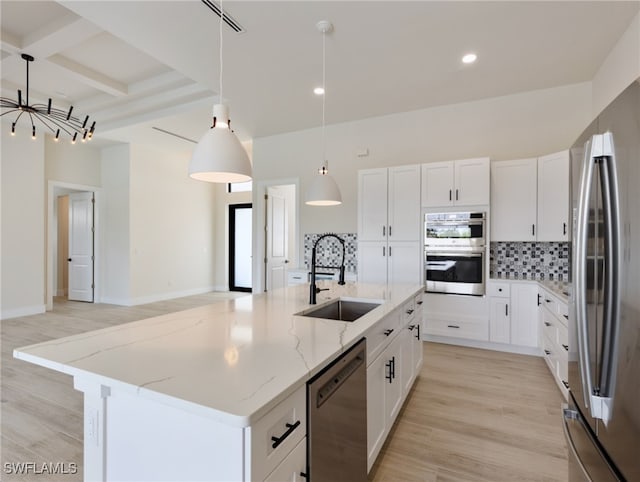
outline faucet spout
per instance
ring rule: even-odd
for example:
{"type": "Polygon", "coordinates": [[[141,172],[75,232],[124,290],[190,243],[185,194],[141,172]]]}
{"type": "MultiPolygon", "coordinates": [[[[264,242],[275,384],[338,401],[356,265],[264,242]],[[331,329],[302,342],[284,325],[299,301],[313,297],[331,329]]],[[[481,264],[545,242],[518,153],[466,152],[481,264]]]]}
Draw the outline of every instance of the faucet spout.
{"type": "Polygon", "coordinates": [[[311,269],[310,290],[309,304],[316,304],[316,294],[326,289],[320,290],[316,285],[316,267],[339,269],[339,278],[338,285],[345,285],[345,241],[334,233],[327,233],[318,237],[313,246],[312,251],[311,269]],[[317,247],[320,241],[328,237],[332,237],[338,240],[342,246],[342,257],[340,266],[317,266],[316,258],[317,254],[317,247]]]}

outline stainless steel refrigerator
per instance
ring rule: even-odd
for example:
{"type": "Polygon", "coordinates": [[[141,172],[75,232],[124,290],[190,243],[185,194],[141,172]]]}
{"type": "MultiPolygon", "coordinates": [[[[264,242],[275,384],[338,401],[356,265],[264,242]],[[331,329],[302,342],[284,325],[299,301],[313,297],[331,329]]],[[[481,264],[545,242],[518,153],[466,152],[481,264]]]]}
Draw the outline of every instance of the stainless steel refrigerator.
{"type": "Polygon", "coordinates": [[[617,481],[640,481],[640,82],[636,81],[612,102],[583,133],[571,149],[573,214],[572,265],[572,289],[570,310],[569,395],[568,407],[563,411],[563,421],[569,449],[569,482],[589,480],[596,482],[617,481]]]}

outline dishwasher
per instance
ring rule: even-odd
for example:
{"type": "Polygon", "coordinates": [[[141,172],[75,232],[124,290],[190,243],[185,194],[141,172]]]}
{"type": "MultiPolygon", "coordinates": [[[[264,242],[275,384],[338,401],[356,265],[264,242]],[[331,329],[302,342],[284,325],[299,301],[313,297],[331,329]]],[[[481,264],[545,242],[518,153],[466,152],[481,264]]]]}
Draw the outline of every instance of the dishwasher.
{"type": "Polygon", "coordinates": [[[307,395],[308,425],[307,429],[308,445],[308,468],[309,480],[313,482],[355,482],[367,480],[367,411],[366,388],[366,339],[363,338],[346,352],[308,382],[307,395]]]}

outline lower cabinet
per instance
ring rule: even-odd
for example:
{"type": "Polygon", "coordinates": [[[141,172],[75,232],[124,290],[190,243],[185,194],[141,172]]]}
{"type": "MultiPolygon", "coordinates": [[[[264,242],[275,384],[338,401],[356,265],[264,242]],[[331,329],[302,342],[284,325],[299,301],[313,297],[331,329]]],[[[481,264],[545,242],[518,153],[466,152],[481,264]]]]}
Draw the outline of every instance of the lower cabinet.
{"type": "MultiPolygon", "coordinates": [[[[421,307],[416,310],[416,300],[422,301],[421,294],[415,299],[408,301],[401,309],[386,316],[391,321],[381,320],[380,326],[396,326],[400,319],[399,329],[390,335],[382,351],[375,351],[378,355],[373,359],[368,358],[367,377],[367,437],[368,471],[372,467],[393,425],[422,365],[422,342],[415,336],[419,334],[419,323],[414,320],[422,316],[421,307]]],[[[374,338],[379,330],[375,328],[371,334],[374,338]]]]}
{"type": "Polygon", "coordinates": [[[514,282],[502,281],[490,281],[488,285],[489,305],[489,341],[497,343],[509,344],[517,347],[538,348],[538,343],[537,301],[538,287],[537,282],[530,282],[518,281],[514,282]]]}
{"type": "Polygon", "coordinates": [[[541,287],[540,291],[539,322],[540,328],[540,342],[545,360],[559,388],[566,399],[568,395],[568,352],[569,348],[568,341],[568,306],[566,302],[561,300],[545,289],[541,287]]]}
{"type": "Polygon", "coordinates": [[[307,440],[305,436],[277,467],[265,480],[265,482],[279,482],[286,481],[295,482],[307,480],[306,476],[307,456],[307,448],[306,444],[307,440]]]}

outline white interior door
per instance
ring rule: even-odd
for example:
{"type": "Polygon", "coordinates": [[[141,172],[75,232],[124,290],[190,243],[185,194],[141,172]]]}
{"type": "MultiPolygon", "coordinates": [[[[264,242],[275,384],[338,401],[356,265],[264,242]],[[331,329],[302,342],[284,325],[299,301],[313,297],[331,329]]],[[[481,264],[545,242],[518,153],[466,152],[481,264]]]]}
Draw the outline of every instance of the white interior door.
{"type": "Polygon", "coordinates": [[[94,227],[94,196],[92,192],[82,192],[69,194],[69,227],[68,248],[69,256],[68,261],[69,265],[68,276],[68,300],[94,302],[94,296],[94,266],[93,259],[94,241],[93,237],[94,227]]]}
{"type": "Polygon", "coordinates": [[[266,287],[267,291],[281,288],[286,286],[287,273],[286,266],[288,262],[287,256],[288,250],[288,222],[286,197],[275,187],[269,187],[267,193],[267,225],[266,232],[267,238],[266,275],[266,287]]]}

